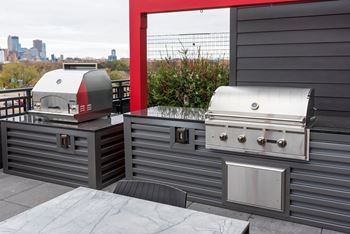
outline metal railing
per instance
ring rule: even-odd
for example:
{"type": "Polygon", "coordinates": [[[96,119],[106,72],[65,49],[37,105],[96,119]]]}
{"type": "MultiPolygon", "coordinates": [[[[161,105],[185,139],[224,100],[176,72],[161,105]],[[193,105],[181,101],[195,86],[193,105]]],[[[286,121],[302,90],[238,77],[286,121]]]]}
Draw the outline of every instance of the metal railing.
{"type": "Polygon", "coordinates": [[[31,93],[32,87],[24,87],[26,88],[8,89],[4,90],[0,90],[0,118],[16,116],[24,114],[29,110],[32,108],[32,98],[31,93]]]}
{"type": "MultiPolygon", "coordinates": [[[[22,115],[28,112],[28,110],[32,109],[32,87],[26,87],[22,88],[1,90],[0,91],[0,118],[12,117],[15,116],[22,115]]],[[[112,99],[113,107],[113,112],[116,113],[121,114],[129,111],[130,103],[130,84],[129,80],[113,80],[112,83],[113,101],[112,99]]]]}
{"type": "Polygon", "coordinates": [[[112,81],[113,104],[113,112],[116,113],[125,113],[130,111],[130,80],[116,80],[112,81]]]}

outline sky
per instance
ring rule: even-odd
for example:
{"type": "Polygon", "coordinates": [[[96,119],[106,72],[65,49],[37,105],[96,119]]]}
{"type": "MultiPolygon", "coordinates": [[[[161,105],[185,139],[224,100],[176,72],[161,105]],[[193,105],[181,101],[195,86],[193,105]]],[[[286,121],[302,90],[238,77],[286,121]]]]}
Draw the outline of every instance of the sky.
{"type": "MultiPolygon", "coordinates": [[[[45,42],[48,56],[53,53],[58,57],[61,53],[66,57],[85,57],[104,58],[109,55],[112,48],[116,49],[118,58],[129,57],[129,17],[128,0],[29,0],[1,0],[0,5],[0,48],[7,48],[7,35],[14,35],[19,36],[22,47],[31,48],[33,39],[40,39],[45,42]]],[[[170,13],[149,15],[148,20],[148,34],[152,35],[203,32],[229,32],[229,9],[221,9],[219,10],[212,10],[170,13]]]]}

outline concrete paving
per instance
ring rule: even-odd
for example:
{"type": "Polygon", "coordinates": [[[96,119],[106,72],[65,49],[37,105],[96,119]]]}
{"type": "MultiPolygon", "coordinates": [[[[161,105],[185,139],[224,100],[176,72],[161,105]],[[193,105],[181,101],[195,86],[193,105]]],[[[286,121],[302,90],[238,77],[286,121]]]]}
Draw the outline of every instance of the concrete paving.
{"type": "MultiPolygon", "coordinates": [[[[43,182],[5,174],[0,169],[0,221],[7,219],[35,206],[52,199],[75,188],[43,182]]],[[[188,202],[187,207],[194,210],[219,215],[244,220],[248,220],[250,223],[250,234],[277,234],[281,233],[286,234],[341,234],[341,233],[328,230],[290,222],[254,215],[247,213],[230,210],[196,203],[188,202]]],[[[105,191],[112,192],[115,186],[114,184],[102,189],[105,191]]]]}

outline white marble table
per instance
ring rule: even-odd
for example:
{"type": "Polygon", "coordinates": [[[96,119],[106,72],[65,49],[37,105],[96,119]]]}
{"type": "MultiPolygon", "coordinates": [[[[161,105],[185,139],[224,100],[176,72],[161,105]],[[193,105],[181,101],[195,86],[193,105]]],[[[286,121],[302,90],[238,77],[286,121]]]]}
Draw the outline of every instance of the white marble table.
{"type": "Polygon", "coordinates": [[[142,233],[178,233],[182,234],[197,233],[243,233],[249,226],[248,222],[195,211],[143,200],[85,188],[78,188],[74,190],[0,223],[0,233],[23,233],[27,234],[42,233],[59,233],[70,234],[99,233],[103,234],[110,233],[133,234],[142,233]]]}

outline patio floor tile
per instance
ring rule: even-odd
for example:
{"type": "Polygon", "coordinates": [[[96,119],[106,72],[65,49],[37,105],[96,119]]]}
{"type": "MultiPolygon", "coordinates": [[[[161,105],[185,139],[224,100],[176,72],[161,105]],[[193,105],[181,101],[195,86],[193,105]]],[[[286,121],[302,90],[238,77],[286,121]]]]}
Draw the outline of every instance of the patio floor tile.
{"type": "Polygon", "coordinates": [[[25,191],[19,194],[6,198],[5,200],[8,201],[18,204],[26,206],[33,207],[54,198],[58,196],[74,189],[74,188],[49,183],[45,183],[25,191]]]}
{"type": "Polygon", "coordinates": [[[187,208],[192,209],[198,211],[219,215],[232,218],[243,220],[248,220],[250,215],[251,214],[236,211],[222,208],[212,206],[196,203],[194,202],[187,208]]]}
{"type": "Polygon", "coordinates": [[[321,234],[321,228],[318,228],[304,225],[285,221],[270,218],[254,215],[253,215],[249,218],[250,226],[250,233],[253,234],[281,234],[279,233],[288,234],[321,234]]]}
{"type": "Polygon", "coordinates": [[[4,201],[0,201],[0,221],[6,220],[7,219],[18,214],[23,212],[28,209],[30,209],[31,208],[20,205],[11,203],[4,201]]]}
{"type": "Polygon", "coordinates": [[[322,234],[344,234],[346,233],[334,231],[330,230],[324,229],[322,230],[322,234]]]}
{"type": "Polygon", "coordinates": [[[43,182],[25,178],[9,175],[4,174],[0,175],[0,199],[3,199],[9,197],[40,185],[44,183],[43,182]]]}

